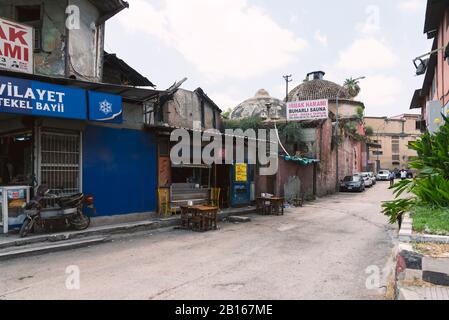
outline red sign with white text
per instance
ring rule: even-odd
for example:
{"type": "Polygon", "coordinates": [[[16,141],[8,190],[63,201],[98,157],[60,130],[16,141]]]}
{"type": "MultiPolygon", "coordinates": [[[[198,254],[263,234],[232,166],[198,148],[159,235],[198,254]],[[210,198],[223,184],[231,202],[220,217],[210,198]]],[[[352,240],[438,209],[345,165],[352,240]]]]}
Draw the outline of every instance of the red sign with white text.
{"type": "Polygon", "coordinates": [[[4,19],[0,17],[0,69],[5,69],[18,72],[33,73],[33,27],[28,26],[4,19]]]}

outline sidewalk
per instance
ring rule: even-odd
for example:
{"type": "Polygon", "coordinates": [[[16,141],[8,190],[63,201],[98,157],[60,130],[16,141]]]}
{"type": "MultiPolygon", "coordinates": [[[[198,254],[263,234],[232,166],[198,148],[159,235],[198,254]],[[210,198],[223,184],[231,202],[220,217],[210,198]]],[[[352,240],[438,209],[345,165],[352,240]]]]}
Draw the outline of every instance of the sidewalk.
{"type": "Polygon", "coordinates": [[[425,287],[407,286],[403,287],[399,289],[399,295],[398,300],[442,300],[449,301],[449,287],[432,286],[430,285],[425,287]]]}
{"type": "MultiPolygon", "coordinates": [[[[164,218],[156,218],[138,222],[114,224],[104,226],[92,227],[82,231],[68,231],[56,233],[32,235],[22,239],[17,233],[5,235],[0,235],[0,260],[28,254],[43,252],[51,252],[53,247],[55,250],[68,249],[84,245],[90,245],[107,241],[109,236],[120,234],[130,234],[141,231],[152,230],[173,227],[180,225],[180,215],[164,218]]],[[[223,220],[230,216],[235,216],[251,214],[256,211],[256,207],[246,207],[244,208],[234,208],[221,210],[218,215],[218,220],[223,220]]]]}

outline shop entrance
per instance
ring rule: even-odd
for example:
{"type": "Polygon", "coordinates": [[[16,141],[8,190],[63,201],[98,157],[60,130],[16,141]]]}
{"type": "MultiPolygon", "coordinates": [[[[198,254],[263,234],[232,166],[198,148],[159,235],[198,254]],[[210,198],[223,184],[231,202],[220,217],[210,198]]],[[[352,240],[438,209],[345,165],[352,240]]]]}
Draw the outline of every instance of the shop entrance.
{"type": "Polygon", "coordinates": [[[33,180],[33,136],[32,131],[20,131],[0,135],[0,185],[31,185],[33,180]]]}

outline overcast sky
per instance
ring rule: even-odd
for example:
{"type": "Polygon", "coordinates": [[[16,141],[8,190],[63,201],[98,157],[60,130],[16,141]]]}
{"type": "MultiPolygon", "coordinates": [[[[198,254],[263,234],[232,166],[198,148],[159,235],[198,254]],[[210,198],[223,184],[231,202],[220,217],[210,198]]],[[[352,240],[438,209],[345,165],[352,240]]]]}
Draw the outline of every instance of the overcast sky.
{"type": "Polygon", "coordinates": [[[258,89],[265,88],[273,96],[283,99],[285,94],[284,74],[293,74],[292,88],[302,82],[308,72],[318,70],[326,71],[325,79],[339,83],[350,77],[366,76],[361,85],[363,93],[357,98],[365,102],[367,115],[390,116],[408,112],[412,95],[415,89],[421,87],[423,78],[414,76],[413,58],[429,51],[431,44],[423,33],[423,28],[426,0],[317,0],[311,1],[299,0],[129,0],[130,8],[123,11],[108,22],[106,30],[106,51],[114,52],[157,85],[157,89],[166,89],[177,80],[189,77],[183,88],[194,90],[200,86],[224,110],[233,108],[244,100],[253,96],[258,89]]]}

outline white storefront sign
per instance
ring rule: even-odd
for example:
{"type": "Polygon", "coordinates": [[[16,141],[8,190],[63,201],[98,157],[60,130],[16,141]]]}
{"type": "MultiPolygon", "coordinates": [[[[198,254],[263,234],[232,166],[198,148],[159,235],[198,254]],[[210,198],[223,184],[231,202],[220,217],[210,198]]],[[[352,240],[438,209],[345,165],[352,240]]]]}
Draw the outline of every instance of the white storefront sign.
{"type": "Polygon", "coordinates": [[[319,120],[322,119],[327,119],[329,114],[328,99],[323,99],[321,100],[313,100],[305,101],[291,102],[287,103],[287,119],[290,121],[319,120]]]}
{"type": "Polygon", "coordinates": [[[18,72],[33,73],[33,27],[28,26],[4,19],[0,17],[0,69],[5,69],[18,72]]]}

